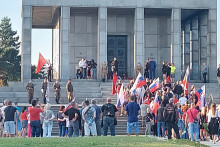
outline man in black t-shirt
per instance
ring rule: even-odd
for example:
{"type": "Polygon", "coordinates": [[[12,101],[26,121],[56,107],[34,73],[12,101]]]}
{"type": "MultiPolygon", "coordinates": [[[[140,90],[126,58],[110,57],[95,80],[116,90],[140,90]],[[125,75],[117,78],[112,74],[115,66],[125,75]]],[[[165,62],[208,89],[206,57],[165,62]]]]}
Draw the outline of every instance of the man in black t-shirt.
{"type": "Polygon", "coordinates": [[[161,103],[160,106],[160,108],[158,109],[156,114],[157,118],[157,129],[158,137],[160,137],[161,125],[162,127],[162,137],[164,137],[165,133],[165,117],[164,119],[165,108],[163,107],[163,103],[161,103]]]}
{"type": "Polygon", "coordinates": [[[63,115],[64,117],[68,117],[69,119],[68,134],[69,137],[78,137],[79,135],[79,120],[77,119],[79,116],[79,111],[76,109],[75,108],[76,105],[75,102],[71,102],[71,108],[65,111],[63,115]]]}
{"type": "Polygon", "coordinates": [[[107,136],[108,128],[109,126],[110,128],[111,136],[115,136],[115,127],[117,119],[116,120],[117,116],[116,112],[118,111],[115,105],[111,104],[111,98],[109,98],[111,97],[107,98],[107,104],[104,104],[101,109],[103,114],[102,117],[103,115],[103,128],[104,136],[107,136]]]}
{"type": "Polygon", "coordinates": [[[7,137],[14,137],[15,133],[15,122],[17,119],[18,117],[19,119],[19,113],[17,109],[15,107],[11,106],[12,104],[11,100],[10,102],[9,100],[8,105],[5,109],[4,112],[4,133],[6,136],[7,137]],[[14,119],[15,113],[17,113],[17,117],[15,121],[14,119]]]}

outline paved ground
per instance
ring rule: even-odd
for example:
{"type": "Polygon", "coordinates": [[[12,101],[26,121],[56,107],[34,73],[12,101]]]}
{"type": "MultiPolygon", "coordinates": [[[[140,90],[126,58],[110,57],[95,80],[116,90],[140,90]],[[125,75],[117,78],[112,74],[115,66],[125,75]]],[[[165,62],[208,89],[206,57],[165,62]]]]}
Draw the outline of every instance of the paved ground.
{"type": "Polygon", "coordinates": [[[207,141],[202,141],[199,143],[212,147],[220,147],[220,142],[218,142],[215,144],[211,143],[213,142],[207,141]]]}

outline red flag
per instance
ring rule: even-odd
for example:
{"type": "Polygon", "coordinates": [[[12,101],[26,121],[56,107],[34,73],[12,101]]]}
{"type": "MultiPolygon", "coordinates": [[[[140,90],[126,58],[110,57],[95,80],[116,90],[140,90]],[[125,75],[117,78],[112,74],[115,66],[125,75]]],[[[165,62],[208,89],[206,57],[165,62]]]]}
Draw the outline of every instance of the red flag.
{"type": "Polygon", "coordinates": [[[38,65],[37,65],[35,73],[37,74],[37,73],[41,71],[42,66],[47,62],[45,58],[43,57],[41,53],[39,53],[38,65]]]}
{"type": "Polygon", "coordinates": [[[112,90],[112,94],[113,96],[116,92],[116,83],[118,79],[116,74],[114,73],[113,72],[113,77],[112,90]]]}
{"type": "Polygon", "coordinates": [[[170,82],[170,76],[168,76],[166,80],[169,84],[170,82]]]}
{"type": "Polygon", "coordinates": [[[188,91],[189,87],[189,66],[188,65],[184,78],[183,79],[183,83],[182,81],[184,89],[186,95],[187,94],[188,94],[189,89],[188,91]]]}

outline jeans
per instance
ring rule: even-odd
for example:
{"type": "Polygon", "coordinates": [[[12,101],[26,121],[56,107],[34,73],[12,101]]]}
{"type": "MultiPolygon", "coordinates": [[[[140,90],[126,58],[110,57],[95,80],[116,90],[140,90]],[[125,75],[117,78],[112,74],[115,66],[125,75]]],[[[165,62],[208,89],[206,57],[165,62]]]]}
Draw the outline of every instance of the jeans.
{"type": "Polygon", "coordinates": [[[161,125],[162,127],[162,137],[164,137],[165,133],[165,122],[157,122],[157,128],[158,138],[160,135],[161,125]]]}
{"type": "Polygon", "coordinates": [[[115,128],[114,121],[114,117],[110,117],[106,116],[103,118],[103,128],[104,136],[107,136],[108,128],[109,126],[110,128],[111,136],[115,136],[115,128]]]}
{"type": "Polygon", "coordinates": [[[101,136],[101,125],[100,120],[95,120],[96,128],[97,132],[97,136],[101,136]]]}
{"type": "Polygon", "coordinates": [[[189,125],[189,132],[191,140],[192,141],[194,141],[195,140],[193,136],[193,134],[196,134],[196,140],[199,140],[199,127],[198,123],[191,123],[187,124],[189,125]]]}
{"type": "Polygon", "coordinates": [[[65,135],[66,126],[64,125],[59,125],[59,137],[64,137],[65,135]]]}
{"type": "Polygon", "coordinates": [[[53,124],[45,124],[44,122],[43,127],[43,137],[51,137],[52,128],[53,124]]]}
{"type": "Polygon", "coordinates": [[[86,79],[86,68],[83,68],[83,79],[86,79]]]}
{"type": "Polygon", "coordinates": [[[171,133],[172,135],[171,130],[173,128],[176,134],[176,138],[179,139],[180,139],[179,130],[177,124],[178,123],[169,123],[168,121],[167,125],[168,135],[168,139],[171,139],[171,133]]]}
{"type": "Polygon", "coordinates": [[[92,68],[91,71],[92,69],[92,76],[91,74],[92,78],[92,79],[96,79],[96,68],[92,68]]]}
{"type": "Polygon", "coordinates": [[[32,137],[39,137],[40,136],[41,128],[40,121],[30,121],[31,131],[32,137]]]}
{"type": "Polygon", "coordinates": [[[127,134],[131,134],[132,127],[134,127],[135,134],[139,134],[139,122],[138,121],[136,122],[130,122],[132,123],[127,122],[127,134]]]}
{"type": "Polygon", "coordinates": [[[145,135],[151,135],[151,123],[150,122],[146,122],[146,126],[145,135]]]}
{"type": "Polygon", "coordinates": [[[74,121],[69,121],[68,134],[69,137],[79,137],[79,122],[77,119],[76,121],[72,122],[74,121]]]}
{"type": "Polygon", "coordinates": [[[150,72],[149,79],[154,79],[155,77],[155,69],[150,69],[150,72]]]}
{"type": "Polygon", "coordinates": [[[89,125],[87,124],[89,123],[84,122],[84,126],[85,136],[90,136],[90,134],[93,136],[97,136],[96,125],[94,121],[93,121],[91,126],[89,125]]]}
{"type": "Polygon", "coordinates": [[[203,74],[204,83],[208,82],[206,81],[206,77],[207,73],[206,72],[201,74],[203,74]]]}

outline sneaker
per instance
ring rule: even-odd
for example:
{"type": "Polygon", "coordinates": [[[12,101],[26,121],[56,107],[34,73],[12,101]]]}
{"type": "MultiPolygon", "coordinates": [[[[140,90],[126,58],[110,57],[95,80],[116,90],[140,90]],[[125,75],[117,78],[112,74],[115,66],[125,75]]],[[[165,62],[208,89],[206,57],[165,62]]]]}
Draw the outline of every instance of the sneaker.
{"type": "Polygon", "coordinates": [[[211,142],[212,142],[211,138],[210,141],[211,142]]]}

